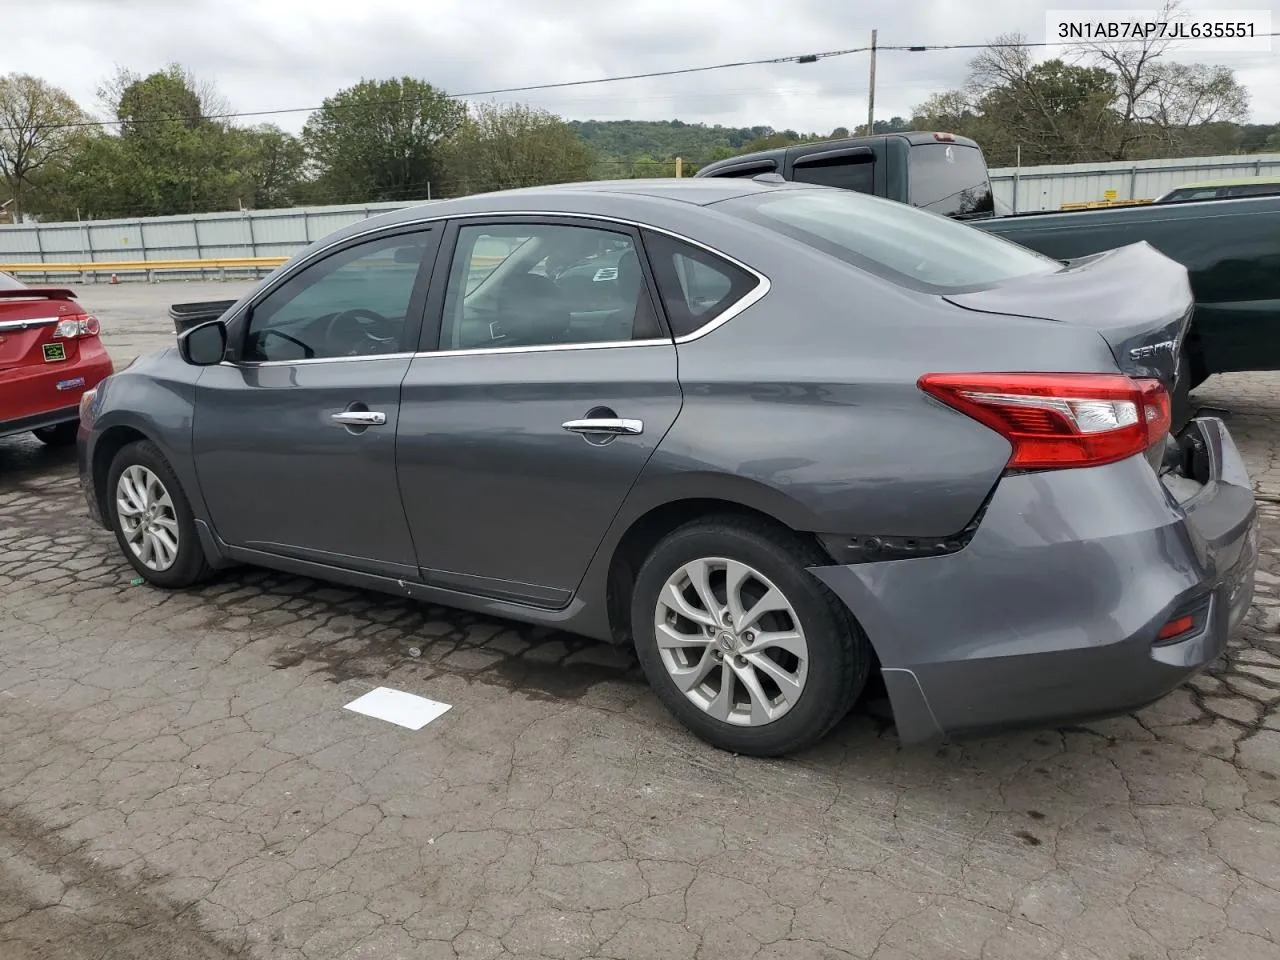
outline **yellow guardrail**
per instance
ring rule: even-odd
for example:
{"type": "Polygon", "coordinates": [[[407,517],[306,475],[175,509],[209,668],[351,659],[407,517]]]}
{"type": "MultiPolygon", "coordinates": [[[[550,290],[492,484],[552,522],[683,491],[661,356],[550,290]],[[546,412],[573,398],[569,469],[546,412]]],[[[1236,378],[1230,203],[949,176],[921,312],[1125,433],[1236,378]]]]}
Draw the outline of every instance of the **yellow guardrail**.
{"type": "Polygon", "coordinates": [[[142,272],[162,270],[188,270],[238,268],[274,268],[288,261],[288,257],[240,257],[232,258],[183,259],[132,261],[56,261],[36,263],[0,263],[0,271],[9,273],[106,272],[142,272]]]}
{"type": "Polygon", "coordinates": [[[1153,199],[1143,199],[1121,200],[1117,199],[1085,202],[1078,202],[1064,203],[1060,205],[1060,210],[1065,211],[1075,210],[1151,204],[1153,199]]]}

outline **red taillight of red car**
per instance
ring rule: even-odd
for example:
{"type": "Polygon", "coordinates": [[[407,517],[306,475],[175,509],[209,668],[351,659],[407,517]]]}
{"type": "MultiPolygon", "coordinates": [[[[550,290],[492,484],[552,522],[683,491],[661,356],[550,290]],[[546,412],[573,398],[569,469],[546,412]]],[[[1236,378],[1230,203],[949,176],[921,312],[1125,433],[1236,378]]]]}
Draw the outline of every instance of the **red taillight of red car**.
{"type": "Polygon", "coordinates": [[[1171,426],[1171,403],[1167,391],[1159,381],[1104,374],[951,373],[924,375],[917,385],[933,397],[1002,434],[1013,446],[1008,468],[1034,470],[1104,465],[1142,453],[1165,437],[1171,426]]]}
{"type": "Polygon", "coordinates": [[[59,322],[53,334],[53,338],[68,339],[75,339],[81,337],[94,337],[100,334],[100,324],[97,318],[92,316],[82,315],[63,319],[59,322]]]}

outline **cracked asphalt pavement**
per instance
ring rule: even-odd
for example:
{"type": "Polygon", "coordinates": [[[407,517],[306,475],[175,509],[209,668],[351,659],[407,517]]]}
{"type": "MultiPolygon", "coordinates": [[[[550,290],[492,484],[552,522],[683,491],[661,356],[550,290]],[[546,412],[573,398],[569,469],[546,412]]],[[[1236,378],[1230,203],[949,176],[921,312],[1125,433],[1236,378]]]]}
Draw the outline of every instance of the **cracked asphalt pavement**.
{"type": "MultiPolygon", "coordinates": [[[[692,739],[659,707],[628,655],[595,642],[259,570],[237,570],[189,593],[138,587],[109,534],[88,524],[75,484],[73,456],[21,439],[0,440],[0,957],[4,960],[329,960],[494,960],[501,957],[951,960],[1273,960],[1280,949],[1280,375],[1236,375],[1206,382],[1198,402],[1230,410],[1229,424],[1253,470],[1263,517],[1262,563],[1255,608],[1225,657],[1192,683],[1138,714],[1104,722],[903,750],[875,704],[861,706],[818,748],[786,761],[758,761],[717,752],[692,739]],[[446,715],[415,732],[344,710],[342,705],[382,684],[453,704],[446,715]]],[[[107,340],[116,357],[166,340],[162,321],[126,342],[107,340]]],[[[104,319],[127,298],[161,298],[163,291],[97,289],[104,319]]]]}

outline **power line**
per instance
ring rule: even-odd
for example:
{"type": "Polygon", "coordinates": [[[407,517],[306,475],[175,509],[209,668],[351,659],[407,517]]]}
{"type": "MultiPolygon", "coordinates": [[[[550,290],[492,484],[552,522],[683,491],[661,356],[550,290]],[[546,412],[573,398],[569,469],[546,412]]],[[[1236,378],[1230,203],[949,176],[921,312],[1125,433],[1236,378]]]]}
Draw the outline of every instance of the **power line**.
{"type": "MultiPolygon", "coordinates": [[[[436,97],[407,97],[348,104],[328,104],[333,109],[361,109],[381,105],[416,104],[431,99],[448,99],[457,100],[497,95],[569,88],[590,85],[694,74],[742,67],[788,63],[807,63],[867,51],[867,46],[815,53],[729,62],[710,65],[570,81],[551,82],[464,92],[453,94],[441,93],[436,97]]],[[[173,122],[190,122],[188,115],[130,120],[82,121],[44,126],[45,130],[173,122]]],[[[316,112],[325,106],[321,105],[256,111],[237,111],[202,116],[201,120],[221,120],[316,112]]],[[[0,130],[12,130],[12,127],[0,127],[0,130]]]]}
{"type": "MultiPolygon", "coordinates": [[[[440,93],[437,98],[457,100],[499,95],[563,89],[593,85],[704,73],[750,66],[762,66],[789,63],[803,64],[870,51],[870,46],[858,46],[814,53],[735,61],[708,65],[568,81],[550,82],[463,92],[454,94],[440,93]]],[[[877,51],[916,53],[961,50],[981,50],[1011,48],[1040,48],[1072,45],[1059,41],[960,43],[955,44],[877,45],[877,51]]],[[[41,130],[50,130],[191,121],[190,116],[170,116],[129,120],[91,120],[41,126],[41,130]]],[[[266,110],[226,112],[204,116],[200,120],[223,120],[253,118],[317,112],[323,105],[266,110]]],[[[404,97],[349,104],[329,104],[329,109],[365,109],[372,106],[421,103],[429,97],[404,97]]],[[[1106,44],[1151,43],[1151,38],[1132,37],[1108,39],[1106,44]]],[[[1255,34],[1259,37],[1280,37],[1280,32],[1255,34]]],[[[18,128],[4,125],[0,131],[16,132],[18,128]]]]}

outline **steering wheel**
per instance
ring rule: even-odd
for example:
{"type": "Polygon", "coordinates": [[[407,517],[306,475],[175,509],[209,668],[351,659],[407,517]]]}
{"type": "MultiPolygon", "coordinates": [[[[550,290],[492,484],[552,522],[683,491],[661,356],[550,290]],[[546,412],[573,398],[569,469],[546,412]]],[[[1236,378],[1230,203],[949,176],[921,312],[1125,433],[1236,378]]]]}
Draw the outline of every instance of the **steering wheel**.
{"type": "Polygon", "coordinates": [[[387,352],[387,344],[399,341],[400,332],[389,319],[371,310],[360,308],[354,308],[336,314],[328,321],[323,339],[331,346],[335,354],[354,356],[366,353],[387,352]]]}

